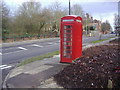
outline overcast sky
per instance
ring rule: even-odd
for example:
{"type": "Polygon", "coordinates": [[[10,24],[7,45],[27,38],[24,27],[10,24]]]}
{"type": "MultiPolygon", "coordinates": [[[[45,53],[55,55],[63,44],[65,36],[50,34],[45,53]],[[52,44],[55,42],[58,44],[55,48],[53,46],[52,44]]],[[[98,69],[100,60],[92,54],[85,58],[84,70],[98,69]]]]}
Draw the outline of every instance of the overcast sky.
{"type": "MultiPolygon", "coordinates": [[[[112,27],[113,27],[114,23],[114,14],[117,13],[118,13],[118,1],[120,0],[70,0],[71,1],[71,5],[76,4],[76,3],[81,5],[82,8],[85,13],[88,13],[93,16],[94,19],[102,20],[103,22],[107,20],[109,21],[112,27]]],[[[19,7],[19,5],[23,4],[21,3],[27,1],[30,1],[28,0],[3,0],[6,2],[10,9],[14,10],[13,11],[19,7]]],[[[41,3],[43,7],[45,7],[51,4],[56,1],[62,2],[61,3],[62,5],[67,7],[68,5],[69,0],[33,0],[33,1],[37,1],[41,3]]]]}

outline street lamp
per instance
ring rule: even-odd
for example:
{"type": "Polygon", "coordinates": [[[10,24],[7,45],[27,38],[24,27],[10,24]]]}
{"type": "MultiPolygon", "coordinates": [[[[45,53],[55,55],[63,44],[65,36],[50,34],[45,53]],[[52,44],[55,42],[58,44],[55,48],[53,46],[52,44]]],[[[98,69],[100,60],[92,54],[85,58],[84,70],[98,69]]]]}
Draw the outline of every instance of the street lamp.
{"type": "Polygon", "coordinates": [[[70,0],[69,1],[69,16],[71,12],[70,11],[71,7],[70,9],[70,0]]]}
{"type": "Polygon", "coordinates": [[[87,12],[86,15],[86,36],[87,34],[87,28],[88,30],[87,23],[87,12]]]}

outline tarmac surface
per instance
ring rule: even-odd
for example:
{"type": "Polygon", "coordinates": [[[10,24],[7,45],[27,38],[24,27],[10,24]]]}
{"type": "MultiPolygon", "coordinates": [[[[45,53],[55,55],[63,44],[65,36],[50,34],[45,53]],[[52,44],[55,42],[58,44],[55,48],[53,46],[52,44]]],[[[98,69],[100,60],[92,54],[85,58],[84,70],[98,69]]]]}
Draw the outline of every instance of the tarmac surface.
{"type": "MultiPolygon", "coordinates": [[[[59,55],[57,55],[51,58],[47,58],[43,60],[33,62],[33,63],[28,64],[24,66],[17,67],[11,71],[9,75],[8,74],[9,78],[6,82],[7,87],[10,88],[34,88],[32,87],[36,88],[41,86],[41,84],[43,88],[43,83],[44,81],[49,79],[53,77],[51,76],[53,76],[58,73],[65,67],[70,64],[65,64],[59,63],[59,55]]],[[[52,83],[51,81],[50,85],[52,83]]]]}
{"type": "MultiPolygon", "coordinates": [[[[54,80],[53,76],[58,73],[62,70],[67,66],[70,65],[65,63],[60,63],[60,55],[56,55],[50,58],[46,58],[42,60],[36,61],[23,66],[17,67],[11,70],[11,71],[7,76],[3,84],[3,88],[64,88],[58,85],[57,84],[54,80]]],[[[84,49],[98,45],[104,44],[110,41],[111,40],[115,39],[116,38],[111,38],[110,40],[106,40],[106,41],[94,44],[87,44],[83,46],[83,50],[84,49]]]]}

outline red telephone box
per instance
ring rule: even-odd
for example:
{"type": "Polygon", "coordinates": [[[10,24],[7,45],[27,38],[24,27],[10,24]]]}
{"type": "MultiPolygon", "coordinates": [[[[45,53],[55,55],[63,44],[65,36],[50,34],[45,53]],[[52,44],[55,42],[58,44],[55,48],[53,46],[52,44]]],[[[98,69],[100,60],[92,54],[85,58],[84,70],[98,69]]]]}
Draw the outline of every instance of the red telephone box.
{"type": "Polygon", "coordinates": [[[78,16],[69,15],[69,16],[62,17],[61,19],[60,34],[60,62],[72,63],[72,61],[78,58],[82,55],[82,18],[78,16]]]}

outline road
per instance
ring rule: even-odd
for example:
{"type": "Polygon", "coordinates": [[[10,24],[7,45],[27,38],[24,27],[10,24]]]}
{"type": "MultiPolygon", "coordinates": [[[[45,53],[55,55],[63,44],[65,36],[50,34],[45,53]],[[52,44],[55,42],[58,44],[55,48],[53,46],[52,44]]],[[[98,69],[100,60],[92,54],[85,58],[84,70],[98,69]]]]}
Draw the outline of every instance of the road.
{"type": "MultiPolygon", "coordinates": [[[[2,79],[4,80],[4,79],[11,69],[15,67],[15,65],[23,60],[25,60],[25,59],[41,55],[46,53],[51,52],[58,50],[59,50],[59,43],[60,43],[59,39],[51,39],[51,40],[39,42],[29,43],[24,44],[24,43],[17,45],[19,44],[12,46],[2,47],[2,52],[0,52],[0,54],[2,57],[2,65],[0,65],[0,69],[2,70],[2,77],[3,75],[2,79]]],[[[97,37],[83,37],[83,44],[88,43],[92,41],[99,40],[99,36],[95,36],[97,37]]],[[[103,35],[102,38],[103,39],[115,36],[116,35],[107,34],[109,35],[103,35]]]]}

